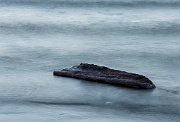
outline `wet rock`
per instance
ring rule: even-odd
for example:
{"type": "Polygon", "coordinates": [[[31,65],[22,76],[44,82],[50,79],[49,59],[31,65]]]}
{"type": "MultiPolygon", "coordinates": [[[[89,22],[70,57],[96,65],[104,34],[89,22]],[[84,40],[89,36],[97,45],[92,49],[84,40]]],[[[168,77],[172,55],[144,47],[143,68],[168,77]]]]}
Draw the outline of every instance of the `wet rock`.
{"type": "Polygon", "coordinates": [[[53,74],[57,76],[69,77],[74,78],[80,79],[97,82],[110,84],[118,86],[129,87],[133,88],[146,89],[150,89],[155,88],[155,86],[151,80],[150,80],[146,77],[145,76],[133,73],[130,73],[123,71],[111,69],[103,66],[94,65],[94,64],[81,63],[80,65],[74,66],[70,68],[63,69],[59,71],[54,71],[53,74]]]}

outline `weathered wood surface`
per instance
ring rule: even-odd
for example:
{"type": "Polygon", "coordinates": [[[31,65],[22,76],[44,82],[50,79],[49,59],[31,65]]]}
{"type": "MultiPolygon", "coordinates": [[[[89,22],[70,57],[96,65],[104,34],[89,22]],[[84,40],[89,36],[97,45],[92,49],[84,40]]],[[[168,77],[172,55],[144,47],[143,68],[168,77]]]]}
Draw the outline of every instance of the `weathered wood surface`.
{"type": "Polygon", "coordinates": [[[119,86],[135,88],[144,89],[150,89],[155,88],[155,86],[151,80],[150,80],[146,77],[142,75],[131,73],[130,73],[123,71],[111,69],[103,66],[98,66],[93,64],[81,63],[80,65],[74,66],[70,68],[63,69],[59,71],[54,71],[53,74],[57,76],[69,77],[74,78],[81,79],[85,80],[98,82],[110,84],[119,86]]]}

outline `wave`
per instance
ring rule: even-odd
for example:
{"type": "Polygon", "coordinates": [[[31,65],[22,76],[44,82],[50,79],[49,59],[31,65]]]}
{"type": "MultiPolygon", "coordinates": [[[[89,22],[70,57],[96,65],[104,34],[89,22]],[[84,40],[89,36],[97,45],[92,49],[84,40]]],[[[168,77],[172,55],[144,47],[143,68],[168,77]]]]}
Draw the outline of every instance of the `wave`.
{"type": "Polygon", "coordinates": [[[77,102],[56,102],[58,101],[54,102],[42,101],[28,101],[31,103],[41,104],[50,105],[62,105],[75,106],[90,106],[90,104],[89,103],[77,102]]]}
{"type": "Polygon", "coordinates": [[[23,23],[19,24],[19,23],[8,24],[0,23],[0,32],[3,33],[13,34],[27,33],[25,32],[32,33],[40,34],[53,33],[72,34],[91,34],[95,35],[114,34],[139,34],[158,35],[179,35],[180,31],[180,23],[176,22],[157,22],[159,23],[155,23],[152,25],[144,24],[146,25],[141,24],[137,25],[134,23],[110,23],[103,25],[105,24],[94,24],[96,25],[91,24],[87,25],[79,24],[69,24],[71,23],[63,24],[54,24],[48,23],[50,24],[36,23],[23,23]]]}
{"type": "Polygon", "coordinates": [[[4,4],[13,5],[28,5],[37,6],[54,7],[63,7],[61,6],[68,7],[114,7],[146,7],[150,6],[159,7],[179,7],[180,5],[180,1],[178,0],[85,0],[66,0],[68,1],[62,0],[0,0],[0,5],[4,4]]]}
{"type": "Polygon", "coordinates": [[[167,93],[176,94],[180,94],[180,90],[178,86],[177,88],[173,89],[175,88],[171,89],[166,89],[160,88],[158,89],[167,93]]]}
{"type": "Polygon", "coordinates": [[[73,102],[69,101],[71,102],[51,101],[26,101],[28,104],[28,102],[30,103],[46,105],[50,105],[65,106],[76,106],[93,107],[107,109],[114,109],[123,110],[127,110],[139,113],[140,112],[153,113],[156,112],[154,113],[168,114],[178,115],[178,109],[180,107],[175,108],[174,105],[153,104],[147,104],[149,103],[144,104],[140,104],[135,102],[130,102],[128,101],[124,102],[120,100],[121,101],[114,101],[111,103],[99,101],[95,101],[73,102]],[[170,111],[165,111],[168,109],[170,111]],[[176,109],[177,111],[175,111],[176,109]],[[147,111],[148,109],[148,112],[147,111]]]}

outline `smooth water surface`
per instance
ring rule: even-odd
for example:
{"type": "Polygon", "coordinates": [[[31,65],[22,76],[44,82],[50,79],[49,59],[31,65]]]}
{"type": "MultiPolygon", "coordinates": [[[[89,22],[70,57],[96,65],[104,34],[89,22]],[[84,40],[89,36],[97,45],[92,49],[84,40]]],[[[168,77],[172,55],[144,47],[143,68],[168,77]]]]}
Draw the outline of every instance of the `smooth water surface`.
{"type": "Polygon", "coordinates": [[[41,121],[46,122],[81,122],[113,122],[117,121],[136,122],[178,122],[180,119],[180,19],[180,0],[95,0],[31,0],[0,0],[0,103],[0,121],[7,122],[37,122],[41,121]],[[80,64],[81,62],[92,63],[105,66],[116,69],[141,74],[146,76],[153,81],[157,88],[152,90],[138,90],[113,86],[74,79],[53,76],[53,71],[69,67],[80,64]]]}

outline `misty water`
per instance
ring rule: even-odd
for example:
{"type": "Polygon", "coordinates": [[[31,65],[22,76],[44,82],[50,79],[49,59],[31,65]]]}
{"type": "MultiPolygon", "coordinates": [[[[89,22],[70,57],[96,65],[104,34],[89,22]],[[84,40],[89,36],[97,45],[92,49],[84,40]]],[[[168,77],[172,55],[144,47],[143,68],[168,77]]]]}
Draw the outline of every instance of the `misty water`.
{"type": "Polygon", "coordinates": [[[0,0],[0,121],[5,122],[37,122],[41,121],[46,122],[113,122],[119,121],[126,122],[178,122],[180,119],[180,0],[67,0],[0,0]],[[87,63],[91,63],[129,72],[141,74],[146,76],[153,81],[157,88],[152,90],[138,90],[85,81],[76,79],[53,76],[53,71],[58,70],[80,64],[82,62],[87,63]]]}

